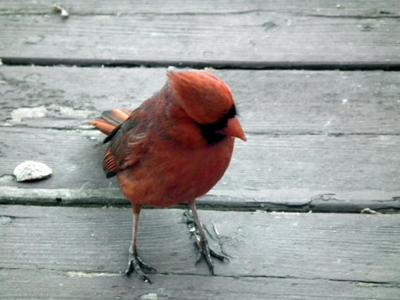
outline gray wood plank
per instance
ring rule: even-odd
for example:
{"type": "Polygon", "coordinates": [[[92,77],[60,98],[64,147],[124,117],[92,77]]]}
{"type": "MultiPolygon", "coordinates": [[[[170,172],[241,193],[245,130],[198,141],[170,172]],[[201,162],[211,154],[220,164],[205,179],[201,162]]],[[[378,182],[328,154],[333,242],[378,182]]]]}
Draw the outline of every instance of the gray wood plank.
{"type": "MultiPolygon", "coordinates": [[[[317,204],[326,207],[338,205],[338,210],[359,211],[366,206],[372,206],[377,209],[399,208],[400,202],[398,180],[400,176],[400,135],[381,136],[346,135],[341,137],[312,135],[286,136],[267,136],[249,134],[247,143],[238,142],[232,163],[224,177],[210,193],[207,204],[230,205],[242,205],[279,209],[291,207],[302,210],[317,209],[317,204]]],[[[32,202],[39,200],[45,203],[83,204],[106,203],[126,203],[119,195],[117,181],[106,179],[101,168],[102,155],[105,149],[101,142],[102,135],[94,131],[75,131],[25,128],[10,128],[4,127],[0,129],[2,140],[0,147],[0,172],[2,176],[0,193],[2,202],[32,202]],[[54,175],[47,180],[31,183],[17,183],[10,175],[16,165],[23,161],[32,159],[44,162],[53,168],[54,175]]]]}
{"type": "MultiPolygon", "coordinates": [[[[400,45],[396,42],[400,36],[400,19],[396,17],[387,17],[387,13],[363,17],[334,17],[317,14],[311,15],[299,15],[251,9],[242,13],[202,14],[191,13],[175,14],[99,15],[76,15],[65,20],[54,14],[46,15],[4,14],[0,16],[2,31],[0,35],[0,57],[17,58],[90,59],[118,61],[122,60],[129,64],[169,61],[186,64],[194,62],[204,62],[211,65],[223,62],[234,65],[250,63],[267,66],[292,63],[340,65],[357,63],[362,64],[377,63],[381,65],[398,65],[400,61],[400,45]]],[[[393,6],[398,12],[398,4],[393,6]]]]}
{"type": "MultiPolygon", "coordinates": [[[[246,294],[258,299],[264,294],[279,295],[284,299],[306,299],[325,295],[332,298],[395,299],[400,292],[400,255],[400,218],[396,215],[307,214],[281,213],[199,211],[203,222],[209,228],[216,227],[223,247],[232,257],[229,263],[216,263],[216,277],[210,277],[204,264],[194,265],[196,255],[180,210],[143,210],[140,231],[140,250],[144,259],[158,269],[160,275],[154,276],[155,286],[142,285],[136,278],[127,279],[120,277],[120,272],[125,266],[130,235],[131,209],[109,208],[72,208],[2,205],[0,209],[1,213],[0,233],[2,237],[0,248],[0,286],[10,295],[25,296],[30,287],[36,285],[31,292],[39,298],[57,292],[60,287],[65,289],[59,296],[67,297],[66,292],[79,293],[86,283],[89,287],[83,295],[90,297],[97,287],[105,283],[98,291],[99,295],[128,292],[130,287],[135,287],[137,291],[161,293],[166,292],[181,298],[185,295],[191,299],[206,293],[211,296],[220,291],[223,298],[232,295],[235,299],[246,294]],[[44,291],[50,281],[55,288],[44,291]]],[[[215,246],[216,240],[209,240],[215,246]]]]}
{"type": "MultiPolygon", "coordinates": [[[[230,84],[236,97],[242,122],[247,132],[273,134],[330,134],[334,135],[347,134],[400,134],[400,101],[398,96],[400,92],[400,77],[397,72],[393,72],[287,71],[256,71],[232,70],[220,71],[214,71],[230,84]]],[[[0,71],[0,124],[19,125],[39,127],[66,128],[84,127],[89,117],[96,117],[101,111],[116,107],[134,108],[164,85],[166,69],[157,69],[135,68],[131,69],[113,68],[27,67],[15,67],[1,66],[0,71]],[[23,118],[20,107],[43,111],[45,116],[33,118],[23,118]]]]}
{"type": "MultiPolygon", "coordinates": [[[[360,0],[342,1],[338,3],[327,0],[311,0],[299,2],[288,0],[277,1],[271,0],[254,0],[244,2],[240,0],[202,1],[196,1],[174,0],[166,2],[161,0],[153,1],[137,1],[119,0],[117,6],[105,0],[96,1],[92,0],[83,1],[71,0],[65,0],[61,3],[72,15],[93,14],[115,14],[120,15],[131,14],[242,14],[251,11],[263,11],[272,12],[289,13],[295,15],[314,15],[356,17],[395,17],[400,15],[400,4],[395,0],[375,1],[377,0],[360,0]]],[[[7,15],[14,14],[16,15],[21,14],[25,15],[30,14],[50,14],[54,1],[48,0],[23,1],[3,0],[0,4],[0,14],[7,15]]]]}
{"type": "Polygon", "coordinates": [[[317,279],[309,280],[290,278],[285,279],[254,277],[218,277],[191,275],[153,275],[154,284],[150,285],[112,273],[91,273],[57,272],[49,270],[0,270],[0,284],[1,292],[0,299],[127,299],[150,300],[201,300],[208,299],[233,300],[297,299],[307,300],[322,299],[338,299],[399,300],[399,287],[391,285],[350,282],[345,281],[341,282],[317,279]]]}

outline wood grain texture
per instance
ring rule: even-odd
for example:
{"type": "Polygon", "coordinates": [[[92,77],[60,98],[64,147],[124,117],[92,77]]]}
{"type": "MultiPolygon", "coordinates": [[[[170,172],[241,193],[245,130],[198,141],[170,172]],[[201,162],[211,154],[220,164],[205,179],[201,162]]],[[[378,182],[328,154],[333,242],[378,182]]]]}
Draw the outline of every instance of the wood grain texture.
{"type": "MultiPolygon", "coordinates": [[[[0,285],[3,295],[24,296],[32,286],[37,285],[30,292],[39,297],[50,295],[64,288],[60,296],[68,298],[67,292],[76,293],[87,287],[83,295],[90,298],[97,290],[99,295],[128,296],[120,293],[132,292],[138,296],[152,292],[190,299],[204,299],[203,294],[224,299],[229,296],[237,299],[248,293],[251,299],[260,299],[265,295],[280,295],[281,299],[306,299],[325,295],[332,298],[395,299],[399,295],[400,273],[399,255],[400,221],[397,215],[305,214],[200,211],[200,216],[208,228],[216,227],[223,247],[232,257],[229,263],[216,265],[216,277],[210,277],[204,264],[194,265],[196,255],[187,229],[182,218],[182,210],[144,210],[140,230],[140,250],[144,259],[157,268],[160,275],[154,276],[155,286],[144,285],[135,278],[126,279],[120,276],[120,272],[125,266],[130,235],[131,209],[105,208],[72,208],[13,206],[2,205],[1,211],[0,233],[2,237],[0,248],[0,285]],[[37,271],[40,276],[32,276],[37,271]],[[51,284],[53,288],[45,290],[51,284]]],[[[215,247],[216,240],[209,239],[215,247]]]]}
{"type": "MultiPolygon", "coordinates": [[[[327,0],[311,0],[299,2],[288,0],[277,1],[271,0],[255,0],[244,2],[240,0],[224,0],[216,2],[210,1],[196,1],[174,0],[166,2],[161,0],[151,1],[135,1],[121,0],[115,5],[105,0],[96,1],[92,0],[85,1],[71,0],[65,0],[61,3],[72,15],[91,14],[129,15],[136,14],[239,14],[254,11],[263,11],[272,12],[289,13],[295,15],[312,15],[331,16],[354,17],[395,17],[400,15],[400,4],[395,0],[375,1],[377,0],[360,0],[342,1],[338,3],[327,0]]],[[[54,2],[50,0],[21,1],[3,0],[0,4],[0,13],[5,15],[46,14],[51,13],[54,2]]]]}
{"type": "Polygon", "coordinates": [[[126,205],[115,180],[107,180],[101,170],[102,136],[87,126],[87,120],[112,107],[134,107],[161,87],[165,79],[165,68],[131,68],[19,67],[10,65],[44,64],[135,66],[205,66],[260,69],[264,68],[355,69],[400,70],[400,2],[396,0],[379,1],[361,0],[334,2],[326,0],[290,1],[182,1],[88,1],[66,0],[61,3],[70,13],[69,19],[62,19],[52,8],[54,0],[17,1],[3,0],[0,7],[0,299],[344,299],[400,299],[400,218],[378,212],[400,212],[400,118],[400,79],[398,72],[272,71],[222,70],[216,72],[232,86],[249,139],[248,143],[238,143],[232,164],[223,180],[198,203],[200,207],[241,211],[200,211],[200,217],[209,231],[214,227],[219,232],[210,236],[210,244],[217,249],[221,246],[231,257],[230,263],[216,263],[216,277],[210,276],[204,263],[195,266],[196,253],[181,209],[144,210],[141,218],[139,251],[144,259],[159,271],[151,277],[155,282],[153,286],[120,275],[126,264],[131,232],[131,210],[126,207],[108,207],[103,205],[126,205]],[[54,169],[51,179],[32,183],[16,183],[11,174],[17,164],[28,159],[43,161],[54,169]],[[375,214],[269,213],[251,210],[342,212],[360,212],[364,207],[376,210],[375,214]],[[9,203],[82,207],[14,206],[9,203]]]}
{"type": "MultiPolygon", "coordinates": [[[[331,200],[341,205],[350,205],[353,200],[362,205],[374,203],[381,208],[387,207],[387,200],[394,207],[399,206],[400,194],[398,183],[400,158],[397,154],[400,152],[400,136],[395,135],[383,136],[348,135],[339,137],[312,135],[286,136],[250,135],[246,144],[238,141],[231,165],[224,177],[210,193],[210,202],[221,201],[226,204],[233,203],[256,203],[259,207],[269,203],[307,205],[316,197],[316,201],[325,205],[331,200]],[[318,194],[338,194],[320,198],[318,194]]],[[[32,189],[66,189],[65,195],[75,194],[75,201],[88,204],[105,203],[110,199],[106,197],[109,193],[104,193],[104,198],[97,191],[93,200],[92,193],[94,189],[117,190],[118,186],[115,180],[107,180],[101,168],[102,156],[105,148],[101,145],[102,135],[93,131],[73,131],[26,128],[12,128],[2,127],[1,131],[2,141],[0,145],[0,168],[2,192],[2,201],[12,200],[15,190],[6,187],[16,187],[32,189]],[[47,180],[31,183],[18,183],[6,174],[11,174],[16,165],[23,161],[32,159],[44,162],[53,169],[53,176],[47,180]]],[[[50,197],[50,201],[55,203],[56,199],[50,197]]],[[[359,212],[363,207],[356,206],[359,212]]],[[[116,202],[122,200],[117,197],[116,202]]],[[[306,209],[313,209],[306,205],[306,209]]]]}
{"type": "MultiPolygon", "coordinates": [[[[232,70],[220,71],[215,73],[229,83],[232,88],[239,107],[240,118],[247,132],[259,134],[325,134],[330,135],[353,134],[400,134],[400,101],[398,96],[400,92],[400,78],[396,72],[284,71],[256,71],[232,70]]],[[[162,87],[166,79],[166,69],[126,68],[111,68],[29,67],[12,67],[2,66],[0,70],[0,124],[19,125],[38,127],[65,128],[85,127],[88,119],[98,116],[101,111],[117,107],[134,108],[162,87]],[[46,116],[34,118],[18,118],[21,107],[38,109],[42,106],[46,116]]]]}
{"type": "MultiPolygon", "coordinates": [[[[226,61],[228,65],[252,62],[261,64],[304,63],[327,64],[331,65],[357,62],[359,64],[378,63],[382,65],[400,64],[400,45],[396,42],[400,36],[400,18],[383,13],[376,11],[371,16],[361,17],[334,17],[316,13],[308,15],[273,12],[268,10],[245,9],[243,13],[201,14],[191,13],[115,15],[73,15],[65,21],[55,14],[44,15],[4,14],[0,16],[2,31],[0,35],[0,57],[71,59],[105,59],[113,61],[125,60],[127,64],[140,62],[169,61],[186,64],[193,62],[205,62],[211,65],[226,61]]],[[[393,9],[382,9],[390,15],[393,9]]],[[[393,4],[394,10],[398,11],[398,5],[393,4]]]]}
{"type": "Polygon", "coordinates": [[[278,278],[246,277],[217,277],[193,275],[153,275],[154,284],[150,285],[117,274],[101,273],[86,273],[60,272],[48,270],[0,270],[0,284],[1,292],[0,299],[113,299],[166,300],[170,299],[179,300],[201,300],[208,299],[231,300],[240,300],[244,299],[255,300],[275,299],[286,300],[300,299],[304,300],[325,299],[357,299],[380,300],[398,300],[399,294],[399,288],[391,285],[315,279],[309,280],[291,278],[283,279],[278,278]]]}

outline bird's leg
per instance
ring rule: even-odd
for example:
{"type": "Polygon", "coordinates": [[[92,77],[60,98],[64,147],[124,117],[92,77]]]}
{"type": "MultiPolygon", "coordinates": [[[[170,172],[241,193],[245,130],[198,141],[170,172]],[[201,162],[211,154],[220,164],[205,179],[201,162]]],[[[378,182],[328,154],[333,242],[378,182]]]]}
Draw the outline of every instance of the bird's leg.
{"type": "Polygon", "coordinates": [[[203,258],[205,260],[212,275],[215,275],[214,270],[214,266],[211,257],[217,258],[219,261],[230,260],[224,255],[220,254],[216,252],[211,248],[209,247],[207,238],[205,234],[204,230],[199,218],[196,207],[195,202],[189,203],[189,205],[192,212],[194,224],[195,224],[195,233],[194,235],[196,239],[195,244],[199,252],[199,254],[196,263],[197,263],[203,258]]]}
{"type": "Polygon", "coordinates": [[[133,209],[132,235],[131,244],[129,248],[129,255],[128,266],[125,273],[128,277],[132,272],[136,272],[136,273],[140,279],[151,284],[151,280],[149,278],[144,272],[154,273],[156,270],[144,263],[138,254],[137,247],[138,228],[139,224],[139,216],[141,208],[140,206],[135,206],[134,204],[133,209]]]}

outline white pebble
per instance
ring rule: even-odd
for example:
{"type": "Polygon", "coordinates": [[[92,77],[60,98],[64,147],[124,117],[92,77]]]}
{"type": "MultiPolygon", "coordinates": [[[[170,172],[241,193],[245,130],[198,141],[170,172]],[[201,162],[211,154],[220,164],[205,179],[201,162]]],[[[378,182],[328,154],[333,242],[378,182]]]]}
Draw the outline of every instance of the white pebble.
{"type": "Polygon", "coordinates": [[[42,179],[49,177],[52,173],[52,169],[45,164],[40,162],[34,161],[24,161],[15,168],[13,172],[18,182],[27,181],[37,180],[42,179]]]}

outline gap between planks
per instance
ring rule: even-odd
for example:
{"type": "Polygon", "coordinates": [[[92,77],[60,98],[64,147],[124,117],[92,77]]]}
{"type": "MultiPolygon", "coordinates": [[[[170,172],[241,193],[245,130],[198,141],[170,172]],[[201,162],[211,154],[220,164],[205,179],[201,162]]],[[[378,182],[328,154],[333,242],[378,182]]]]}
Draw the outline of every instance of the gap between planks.
{"type": "Polygon", "coordinates": [[[268,61],[229,61],[209,60],[199,61],[177,60],[134,60],[118,59],[114,60],[106,59],[82,59],[76,58],[72,59],[64,58],[49,58],[27,57],[1,57],[2,64],[10,66],[60,66],[113,68],[117,67],[132,68],[140,67],[153,68],[168,67],[202,69],[209,67],[214,69],[227,70],[237,69],[238,70],[294,70],[327,71],[331,70],[348,71],[400,71],[400,62],[392,61],[358,62],[301,62],[279,61],[270,62],[268,61]]]}
{"type": "MultiPolygon", "coordinates": [[[[203,197],[197,201],[197,207],[203,210],[226,211],[238,211],[249,212],[260,211],[269,212],[336,213],[351,213],[355,214],[364,213],[369,214],[396,213],[400,213],[400,197],[392,197],[392,199],[367,199],[355,200],[341,199],[341,196],[333,194],[319,194],[312,197],[307,201],[301,200],[304,197],[300,195],[298,200],[290,200],[282,202],[278,201],[249,201],[237,199],[233,199],[232,196],[222,196],[210,193],[203,197]]],[[[83,207],[87,208],[106,207],[126,207],[130,206],[129,202],[122,196],[118,188],[100,189],[87,189],[83,190],[79,189],[26,189],[14,187],[0,187],[0,205],[25,205],[67,207],[83,207]]],[[[187,208],[187,204],[180,204],[172,208],[187,208]]],[[[145,207],[149,209],[154,209],[151,207],[145,207]]]]}

